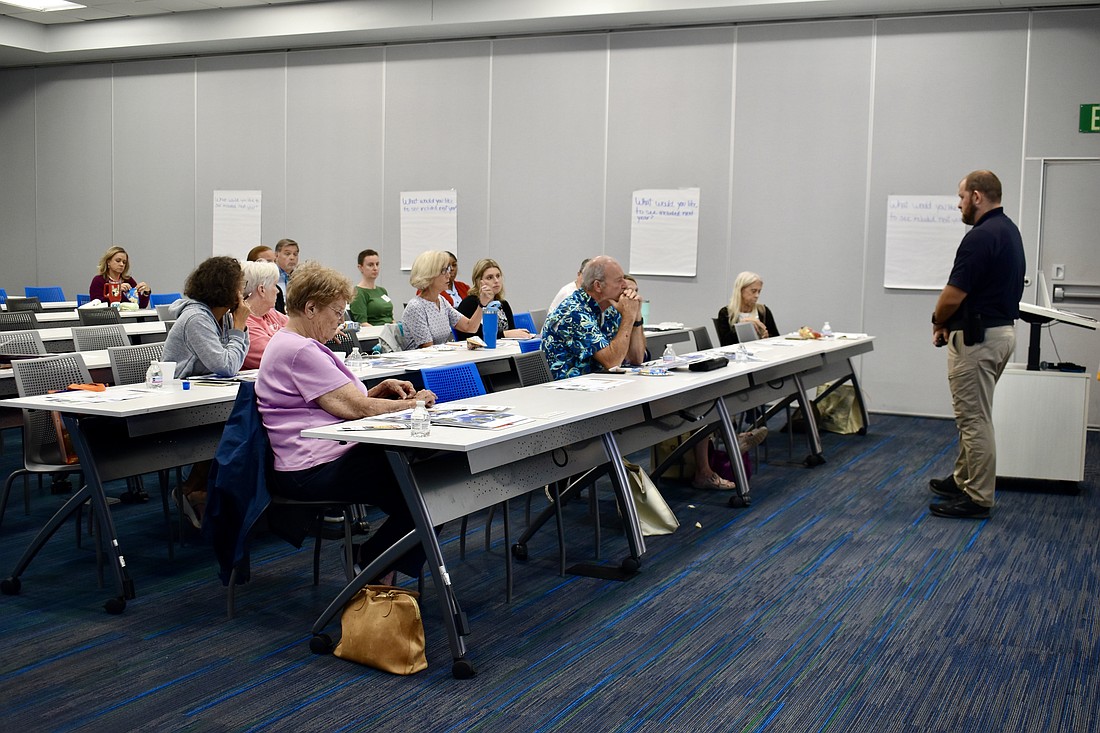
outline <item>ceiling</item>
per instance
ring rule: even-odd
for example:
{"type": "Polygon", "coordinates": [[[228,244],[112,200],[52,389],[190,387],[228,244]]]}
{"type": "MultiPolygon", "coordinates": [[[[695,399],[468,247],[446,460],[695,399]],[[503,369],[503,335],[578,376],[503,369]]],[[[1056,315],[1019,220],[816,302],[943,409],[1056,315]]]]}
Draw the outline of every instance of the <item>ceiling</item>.
{"type": "Polygon", "coordinates": [[[0,2],[0,67],[230,53],[267,50],[516,35],[690,25],[951,12],[965,12],[1063,6],[1100,6],[1096,1],[1077,0],[79,0],[86,8],[52,12],[29,11],[0,2]]]}

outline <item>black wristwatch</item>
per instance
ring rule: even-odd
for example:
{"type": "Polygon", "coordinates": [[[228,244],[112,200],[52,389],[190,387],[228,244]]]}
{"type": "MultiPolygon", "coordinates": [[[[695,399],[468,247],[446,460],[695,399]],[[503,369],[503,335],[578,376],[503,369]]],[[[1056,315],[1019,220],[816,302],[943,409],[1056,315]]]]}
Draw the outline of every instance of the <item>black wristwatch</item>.
{"type": "Polygon", "coordinates": [[[632,323],[634,327],[638,327],[643,325],[643,320],[638,320],[632,323]]]}

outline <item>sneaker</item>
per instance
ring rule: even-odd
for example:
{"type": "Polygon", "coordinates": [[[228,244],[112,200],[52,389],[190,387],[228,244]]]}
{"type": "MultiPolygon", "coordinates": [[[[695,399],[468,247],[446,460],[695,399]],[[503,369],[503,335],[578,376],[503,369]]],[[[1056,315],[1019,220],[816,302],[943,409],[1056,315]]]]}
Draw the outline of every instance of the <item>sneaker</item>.
{"type": "Polygon", "coordinates": [[[929,505],[929,510],[933,515],[946,518],[981,519],[986,519],[990,517],[990,508],[975,503],[964,495],[962,498],[955,499],[929,505]]]}
{"type": "Polygon", "coordinates": [[[964,492],[959,488],[952,475],[950,475],[943,479],[931,479],[929,482],[929,487],[932,493],[942,497],[954,499],[959,498],[964,496],[964,492]]]}
{"type": "Polygon", "coordinates": [[[742,453],[747,452],[761,444],[766,438],[769,430],[765,427],[759,427],[738,435],[738,447],[742,453]]]}

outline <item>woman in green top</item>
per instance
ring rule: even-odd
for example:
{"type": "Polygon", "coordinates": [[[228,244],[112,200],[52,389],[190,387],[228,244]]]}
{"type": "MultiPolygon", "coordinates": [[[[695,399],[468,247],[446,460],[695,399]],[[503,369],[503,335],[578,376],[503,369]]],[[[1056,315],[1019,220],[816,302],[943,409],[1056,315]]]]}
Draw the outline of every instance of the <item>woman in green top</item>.
{"type": "Polygon", "coordinates": [[[355,290],[355,296],[350,305],[352,318],[364,325],[383,325],[393,322],[393,304],[385,288],[375,286],[380,269],[380,256],[374,249],[365,249],[358,254],[358,268],[362,277],[355,290]]]}

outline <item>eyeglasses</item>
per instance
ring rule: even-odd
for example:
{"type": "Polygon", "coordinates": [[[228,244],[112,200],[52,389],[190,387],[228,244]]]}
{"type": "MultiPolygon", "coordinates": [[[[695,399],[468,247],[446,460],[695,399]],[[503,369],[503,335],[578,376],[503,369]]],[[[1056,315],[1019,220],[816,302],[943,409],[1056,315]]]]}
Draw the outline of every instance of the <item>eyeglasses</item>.
{"type": "Polygon", "coordinates": [[[454,268],[450,265],[445,266],[440,273],[440,275],[448,275],[452,273],[454,268]]]}
{"type": "Polygon", "coordinates": [[[345,312],[345,308],[337,308],[330,305],[324,306],[334,313],[340,320],[344,320],[345,312]]]}

